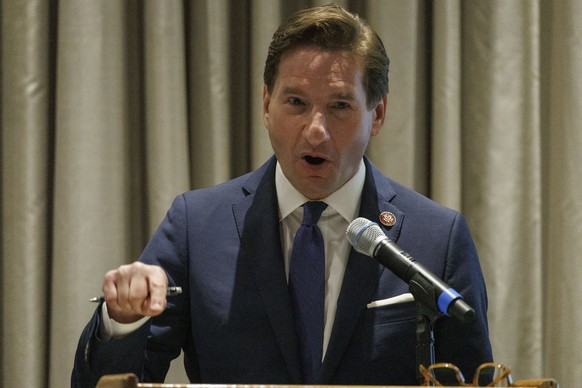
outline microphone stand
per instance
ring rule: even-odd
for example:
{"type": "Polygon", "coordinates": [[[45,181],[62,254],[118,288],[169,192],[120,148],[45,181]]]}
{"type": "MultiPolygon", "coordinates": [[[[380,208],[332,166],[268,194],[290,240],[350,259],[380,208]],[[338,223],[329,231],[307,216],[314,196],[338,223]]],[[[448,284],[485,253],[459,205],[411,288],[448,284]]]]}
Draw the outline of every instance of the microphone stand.
{"type": "Polygon", "coordinates": [[[434,325],[437,319],[441,318],[443,315],[438,309],[436,304],[437,296],[435,295],[434,288],[421,273],[416,273],[409,282],[409,289],[415,300],[417,308],[416,317],[416,356],[417,366],[416,370],[418,383],[422,385],[424,378],[420,371],[420,365],[427,367],[435,363],[434,336],[434,325]]]}

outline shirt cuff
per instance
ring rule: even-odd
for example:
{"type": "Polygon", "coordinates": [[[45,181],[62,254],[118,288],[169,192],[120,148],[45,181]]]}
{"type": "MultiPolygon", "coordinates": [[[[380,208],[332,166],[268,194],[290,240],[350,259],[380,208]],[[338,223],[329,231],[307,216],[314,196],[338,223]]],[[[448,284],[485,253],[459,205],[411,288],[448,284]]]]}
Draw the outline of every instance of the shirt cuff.
{"type": "Polygon", "coordinates": [[[102,341],[107,341],[111,339],[120,339],[132,333],[141,327],[144,323],[148,321],[150,317],[146,316],[135,322],[126,324],[117,322],[109,317],[108,311],[106,303],[102,303],[101,314],[101,323],[99,331],[99,336],[102,341]]]}

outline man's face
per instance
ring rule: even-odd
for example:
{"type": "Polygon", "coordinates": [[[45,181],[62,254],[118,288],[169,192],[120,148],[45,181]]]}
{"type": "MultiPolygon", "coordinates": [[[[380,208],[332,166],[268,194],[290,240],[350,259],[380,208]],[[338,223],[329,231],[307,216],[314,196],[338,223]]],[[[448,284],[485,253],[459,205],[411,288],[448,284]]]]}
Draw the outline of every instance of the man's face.
{"type": "Polygon", "coordinates": [[[277,79],[270,94],[265,86],[263,94],[263,106],[264,120],[273,149],[285,175],[296,189],[308,198],[314,200],[326,197],[341,187],[355,174],[369,141],[370,137],[378,134],[385,119],[386,97],[369,111],[366,104],[366,93],[363,86],[363,66],[356,56],[347,51],[323,51],[313,46],[300,46],[283,54],[279,63],[277,79]]]}

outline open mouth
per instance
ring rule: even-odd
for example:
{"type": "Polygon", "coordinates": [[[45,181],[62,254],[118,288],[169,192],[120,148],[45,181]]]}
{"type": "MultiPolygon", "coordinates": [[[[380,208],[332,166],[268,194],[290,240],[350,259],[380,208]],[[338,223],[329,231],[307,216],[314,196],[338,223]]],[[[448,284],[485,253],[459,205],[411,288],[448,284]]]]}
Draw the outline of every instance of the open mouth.
{"type": "Polygon", "coordinates": [[[317,165],[322,164],[325,160],[325,159],[318,157],[317,157],[309,156],[309,155],[304,157],[304,160],[308,163],[312,165],[317,165]]]}

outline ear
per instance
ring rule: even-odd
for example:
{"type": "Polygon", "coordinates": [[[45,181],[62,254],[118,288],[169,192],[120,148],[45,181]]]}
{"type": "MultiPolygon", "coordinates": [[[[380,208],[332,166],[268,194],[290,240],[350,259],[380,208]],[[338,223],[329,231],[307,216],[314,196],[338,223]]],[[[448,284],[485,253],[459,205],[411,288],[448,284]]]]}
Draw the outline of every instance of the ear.
{"type": "Polygon", "coordinates": [[[267,128],[269,127],[268,123],[269,115],[270,99],[270,95],[269,93],[266,85],[264,85],[263,90],[263,119],[265,127],[267,128]]]}
{"type": "Polygon", "coordinates": [[[387,101],[387,95],[384,96],[377,104],[374,108],[374,116],[372,124],[371,136],[375,136],[379,134],[380,130],[384,123],[386,117],[387,101]]]}

